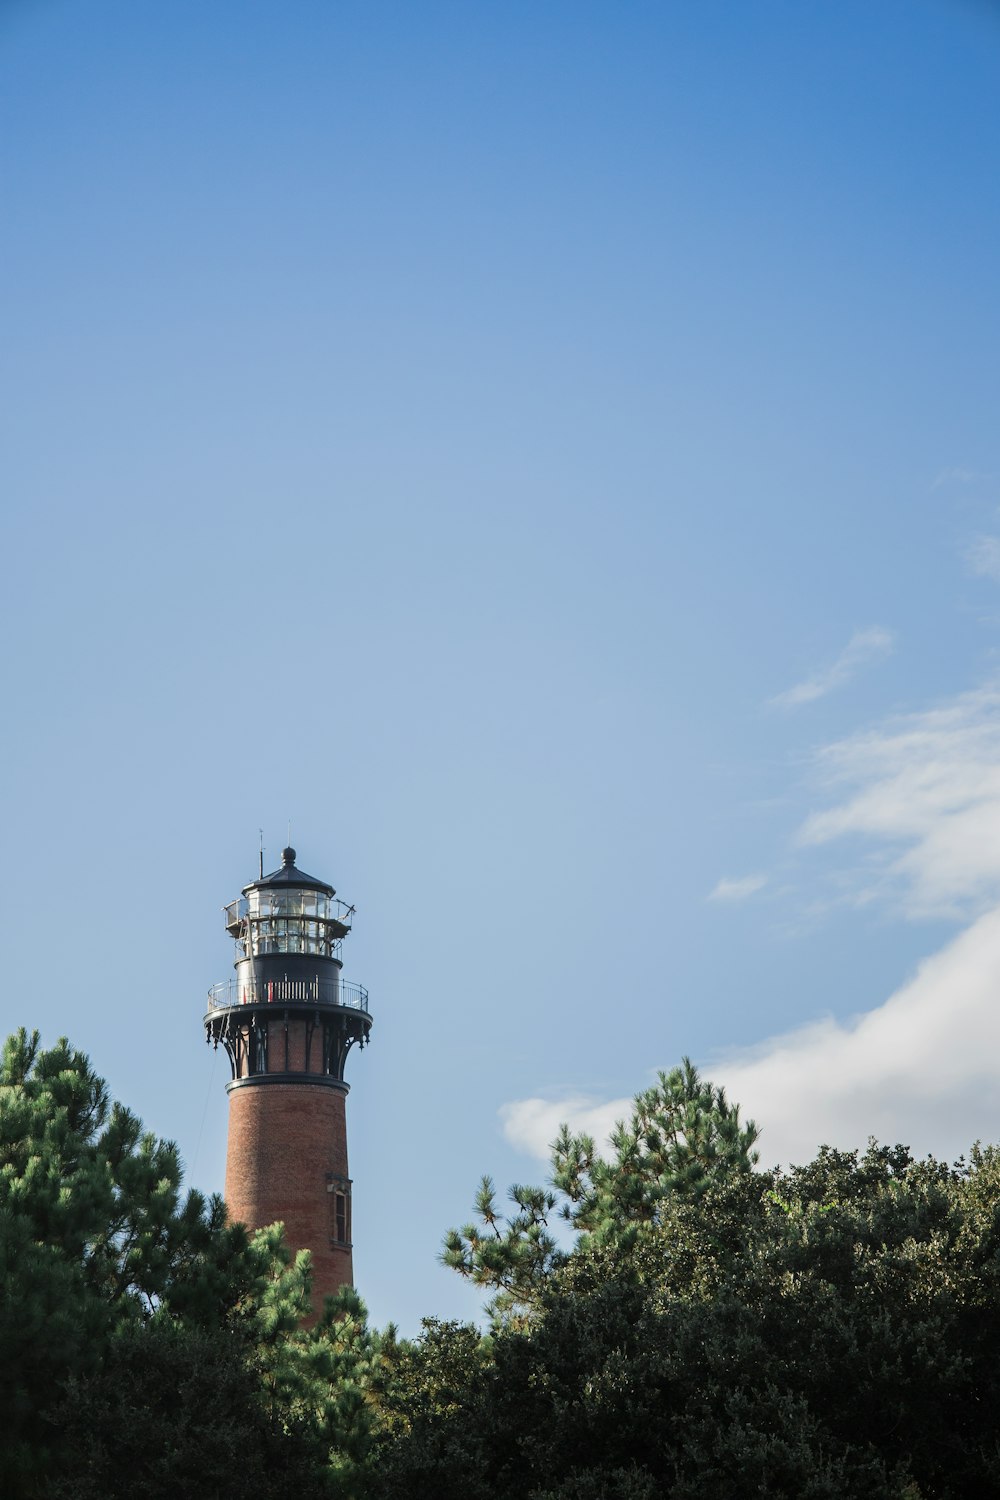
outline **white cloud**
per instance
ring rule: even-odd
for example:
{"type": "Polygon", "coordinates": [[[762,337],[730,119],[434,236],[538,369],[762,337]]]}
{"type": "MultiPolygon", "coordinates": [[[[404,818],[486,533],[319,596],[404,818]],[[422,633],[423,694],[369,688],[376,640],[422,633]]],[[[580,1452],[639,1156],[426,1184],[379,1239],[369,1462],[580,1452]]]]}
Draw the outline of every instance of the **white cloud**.
{"type": "Polygon", "coordinates": [[[1000,538],[994,536],[982,535],[971,544],[966,553],[966,560],[972,572],[980,576],[984,576],[996,581],[1000,581],[1000,538]]]}
{"type": "Polygon", "coordinates": [[[777,695],[770,700],[773,704],[783,706],[798,706],[821,698],[850,681],[861,667],[884,658],[891,654],[894,648],[894,636],[890,631],[878,626],[855,632],[842,652],[830,666],[777,695]]]}
{"type": "Polygon", "coordinates": [[[956,1157],[976,1139],[1000,1140],[1000,909],[989,912],[918,968],[917,974],[878,1008],[846,1023],[827,1018],[769,1040],[750,1054],[721,1059],[705,1071],[762,1127],[760,1149],[763,1162],[805,1160],[825,1141],[844,1148],[863,1146],[870,1134],[888,1143],[903,1141],[917,1152],[956,1157]]]}
{"type": "MultiPolygon", "coordinates": [[[[864,855],[846,876],[856,900],[887,900],[911,916],[950,916],[972,922],[881,1005],[849,1020],[819,1018],[739,1054],[724,1055],[704,1068],[762,1128],[761,1153],[764,1164],[807,1160],[824,1141],[844,1148],[864,1145],[870,1133],[889,1143],[901,1140],[921,1153],[955,1157],[977,1139],[1000,1141],[1000,685],[989,684],[929,710],[901,717],[826,747],[816,759],[821,778],[832,805],[811,815],[799,831],[800,844],[818,845],[853,836],[864,855]]],[[[563,1119],[604,1141],[615,1120],[628,1116],[631,1100],[535,1099],[511,1102],[502,1111],[504,1133],[515,1147],[543,1158],[563,1119]]]]}
{"type": "Polygon", "coordinates": [[[1000,898],[1000,688],[992,685],[963,695],[938,708],[892,720],[881,727],[841,740],[820,752],[817,769],[828,788],[847,790],[839,803],[809,816],[798,833],[800,844],[819,845],[853,834],[877,844],[855,873],[854,892],[859,899],[884,898],[898,904],[910,916],[946,916],[968,918],[1000,898]]]}
{"type": "MultiPolygon", "coordinates": [[[[762,1128],[759,1148],[763,1165],[806,1161],[824,1142],[846,1149],[864,1146],[870,1134],[887,1143],[905,1142],[917,1153],[955,1158],[976,1140],[1000,1140],[1000,912],[992,910],[921,966],[915,976],[877,1009],[845,1023],[827,1017],[765,1042],[751,1052],[718,1059],[702,1069],[762,1128]]],[[[517,1148],[543,1160],[562,1121],[592,1134],[604,1145],[615,1121],[629,1116],[631,1100],[533,1099],[510,1102],[501,1111],[505,1136],[517,1148]]]]}
{"type": "Polygon", "coordinates": [[[505,1137],[518,1149],[547,1160],[550,1146],[563,1122],[569,1122],[574,1130],[592,1135],[602,1150],[607,1148],[609,1135],[617,1120],[628,1117],[631,1107],[631,1100],[598,1101],[584,1096],[572,1096],[561,1099],[528,1098],[503,1105],[499,1112],[505,1137]]]}
{"type": "Polygon", "coordinates": [[[708,899],[717,901],[740,902],[749,898],[761,890],[767,884],[767,876],[763,874],[752,874],[741,878],[721,878],[710,893],[708,899]]]}

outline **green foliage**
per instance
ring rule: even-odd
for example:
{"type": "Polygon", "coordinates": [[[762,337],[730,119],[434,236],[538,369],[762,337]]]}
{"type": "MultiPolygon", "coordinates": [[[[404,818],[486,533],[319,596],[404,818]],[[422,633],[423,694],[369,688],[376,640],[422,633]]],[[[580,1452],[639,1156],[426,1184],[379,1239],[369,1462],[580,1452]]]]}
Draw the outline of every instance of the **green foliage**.
{"type": "Polygon", "coordinates": [[[211,1302],[218,1294],[221,1267],[239,1257],[246,1236],[224,1229],[221,1202],[207,1203],[195,1193],[180,1201],[180,1169],[175,1148],[144,1133],[135,1117],[111,1100],[86,1058],[63,1041],[47,1052],[22,1030],[7,1041],[0,1064],[0,1403],[8,1419],[0,1460],[0,1481],[11,1490],[47,1469],[52,1438],[40,1415],[60,1381],[95,1370],[111,1335],[125,1321],[150,1316],[156,1307],[171,1300],[211,1302]],[[192,1273],[204,1266],[203,1280],[192,1273]]]}
{"type": "Polygon", "coordinates": [[[511,1213],[501,1214],[488,1178],[477,1197],[477,1223],[450,1234],[445,1259],[494,1293],[495,1333],[429,1320],[415,1341],[370,1332],[357,1294],[345,1288],[309,1327],[310,1254],[290,1252],[278,1224],[251,1236],[226,1220],[221,1201],[182,1191],[178,1154],[112,1100],[85,1057],[62,1042],[48,1052],[23,1031],[6,1043],[0,1072],[0,1492],[14,1500],[168,1500],[177,1495],[294,1500],[700,1500],[707,1494],[734,1500],[958,1500],[1000,1492],[1000,1152],[976,1149],[955,1167],[873,1144],[863,1156],[824,1148],[812,1162],[783,1174],[753,1172],[755,1128],[686,1062],[639,1098],[603,1161],[588,1138],[562,1130],[553,1148],[551,1188],[514,1187],[511,1213]],[[561,1216],[575,1236],[569,1250],[557,1244],[552,1218],[561,1216]]]}
{"type": "Polygon", "coordinates": [[[135,1116],[111,1099],[86,1057],[62,1041],[47,1051],[23,1030],[7,1040],[0,1063],[0,1409],[4,1414],[0,1451],[0,1491],[4,1496],[246,1494],[238,1461],[228,1471],[226,1459],[244,1451],[259,1496],[284,1496],[287,1474],[298,1475],[297,1492],[305,1500],[312,1486],[347,1495],[370,1444],[373,1413],[365,1392],[380,1355],[359,1301],[350,1290],[331,1300],[313,1328],[301,1322],[310,1309],[310,1258],[307,1251],[291,1257],[278,1224],[253,1235],[227,1221],[221,1198],[183,1191],[177,1149],[144,1131],[135,1116]],[[215,1477],[206,1489],[184,1478],[198,1469],[199,1454],[215,1477]]]}
{"type": "Polygon", "coordinates": [[[658,1075],[658,1084],[636,1096],[630,1121],[617,1123],[611,1137],[612,1157],[602,1158],[589,1134],[573,1135],[564,1124],[552,1146],[551,1190],[515,1185],[508,1192],[516,1212],[504,1215],[498,1210],[493,1180],[484,1176],[474,1204],[479,1221],[447,1232],[441,1259],[476,1285],[495,1291],[488,1309],[496,1325],[524,1326],[539,1309],[553,1272],[567,1260],[548,1226],[554,1211],[574,1229],[578,1252],[614,1241],[624,1248],[661,1220],[665,1206],[675,1195],[696,1199],[722,1178],[747,1174],[758,1159],[752,1148],[759,1132],[753,1121],[741,1124],[739,1107],[729,1103],[723,1090],[702,1079],[689,1059],[679,1067],[658,1075]]]}
{"type": "Polygon", "coordinates": [[[278,1224],[257,1232],[251,1240],[250,1255],[257,1261],[258,1275],[235,1310],[232,1321],[252,1346],[266,1407],[272,1420],[302,1437],[307,1434],[316,1462],[337,1494],[352,1495],[357,1476],[369,1450],[377,1416],[367,1393],[381,1365],[381,1339],[368,1328],[365,1306],[352,1287],[345,1287],[326,1299],[322,1315],[310,1326],[303,1322],[311,1310],[309,1296],[311,1255],[307,1250],[291,1255],[278,1224]]]}
{"type": "Polygon", "coordinates": [[[461,1400],[450,1405],[424,1401],[411,1428],[383,1433],[369,1493],[376,1500],[449,1496],[574,1500],[598,1496],[687,1500],[713,1495],[819,1500],[957,1500],[1000,1492],[1000,1153],[973,1151],[970,1163],[952,1167],[873,1144],[864,1156],[824,1149],[813,1162],[784,1174],[718,1172],[695,1192],[673,1191],[657,1196],[655,1214],[639,1236],[592,1234],[551,1271],[531,1322],[497,1332],[488,1357],[468,1369],[461,1400]]]}
{"type": "Polygon", "coordinates": [[[447,1232],[441,1260],[478,1286],[493,1289],[496,1294],[487,1307],[496,1322],[517,1321],[538,1309],[552,1270],[565,1259],[548,1227],[549,1218],[556,1205],[555,1195],[543,1189],[514,1185],[508,1192],[516,1212],[504,1216],[497,1207],[494,1182],[484,1175],[476,1195],[475,1206],[479,1221],[447,1232]]]}
{"type": "Polygon", "coordinates": [[[383,1358],[387,1374],[380,1385],[382,1432],[410,1433],[428,1418],[436,1419],[462,1410],[468,1388],[491,1363],[493,1340],[482,1335],[471,1325],[425,1318],[419,1339],[396,1342],[383,1358]]]}
{"type": "Polygon", "coordinates": [[[564,1198],[561,1213],[578,1231],[593,1237],[594,1244],[619,1235],[626,1226],[653,1224],[660,1218],[664,1201],[676,1194],[697,1198],[723,1176],[745,1173],[758,1161],[753,1148],[759,1132],[753,1121],[741,1125],[739,1107],[729,1103],[724,1090],[702,1079],[688,1058],[680,1067],[658,1075],[658,1084],[636,1096],[630,1122],[617,1124],[611,1136],[613,1154],[608,1161],[596,1154],[594,1140],[586,1135],[573,1136],[564,1124],[553,1146],[553,1183],[564,1198]]]}
{"type": "Polygon", "coordinates": [[[307,1424],[292,1426],[285,1415],[278,1419],[260,1399],[260,1372],[253,1345],[235,1329],[223,1328],[207,1332],[160,1313],[148,1322],[126,1321],[108,1339],[100,1366],[85,1378],[70,1377],[46,1416],[70,1462],[51,1466],[43,1492],[53,1500],[174,1500],[177,1496],[253,1497],[257,1500],[319,1500],[329,1492],[322,1480],[322,1455],[307,1424]]]}

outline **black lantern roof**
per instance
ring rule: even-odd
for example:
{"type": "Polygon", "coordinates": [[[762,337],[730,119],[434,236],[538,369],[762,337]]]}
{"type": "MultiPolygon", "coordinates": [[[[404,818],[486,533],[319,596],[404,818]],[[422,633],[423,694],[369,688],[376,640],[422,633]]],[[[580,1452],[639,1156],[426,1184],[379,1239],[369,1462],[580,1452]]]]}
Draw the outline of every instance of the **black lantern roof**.
{"type": "Polygon", "coordinates": [[[282,852],[282,867],[242,888],[244,896],[248,891],[276,888],[301,888],[321,891],[332,898],[335,894],[335,889],[329,883],[305,873],[295,867],[296,850],[287,846],[282,852]]]}

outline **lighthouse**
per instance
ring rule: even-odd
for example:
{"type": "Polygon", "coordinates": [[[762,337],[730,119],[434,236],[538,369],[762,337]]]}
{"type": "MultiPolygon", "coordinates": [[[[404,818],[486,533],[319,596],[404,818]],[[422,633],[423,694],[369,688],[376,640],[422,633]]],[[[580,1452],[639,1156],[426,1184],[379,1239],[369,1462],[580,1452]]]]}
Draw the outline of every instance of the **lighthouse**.
{"type": "Polygon", "coordinates": [[[324,1296],[353,1283],[351,1183],[347,1153],[345,1065],[350,1048],[367,1044],[371,1026],[367,990],[342,978],[342,950],[355,910],[337,898],[333,886],[296,868],[296,850],[284,848],[279,870],[253,881],[225,909],[225,927],[235,941],[235,975],[210,989],[204,1022],[207,1042],[225,1047],[231,1066],[225,1200],[231,1217],[253,1229],[281,1220],[291,1249],[312,1251],[314,1310],[320,1312],[324,1296]]]}

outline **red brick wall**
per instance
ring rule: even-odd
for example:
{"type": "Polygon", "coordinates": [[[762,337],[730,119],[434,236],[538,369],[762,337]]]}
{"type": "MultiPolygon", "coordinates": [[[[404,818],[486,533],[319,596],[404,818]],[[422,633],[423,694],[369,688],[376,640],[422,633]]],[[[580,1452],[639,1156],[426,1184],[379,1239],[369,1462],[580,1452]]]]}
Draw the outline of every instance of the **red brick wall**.
{"type": "Polygon", "coordinates": [[[327,1175],[348,1178],[345,1091],[326,1085],[271,1082],[241,1085],[230,1091],[228,1144],[225,1197],[232,1218],[256,1229],[280,1219],[285,1225],[286,1240],[293,1249],[310,1248],[313,1261],[313,1303],[316,1314],[321,1311],[323,1296],[354,1280],[350,1248],[332,1243],[335,1232],[335,1192],[331,1191],[327,1175]]]}

